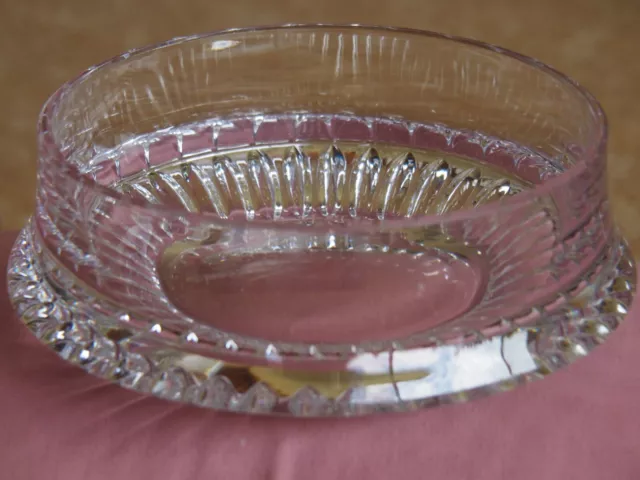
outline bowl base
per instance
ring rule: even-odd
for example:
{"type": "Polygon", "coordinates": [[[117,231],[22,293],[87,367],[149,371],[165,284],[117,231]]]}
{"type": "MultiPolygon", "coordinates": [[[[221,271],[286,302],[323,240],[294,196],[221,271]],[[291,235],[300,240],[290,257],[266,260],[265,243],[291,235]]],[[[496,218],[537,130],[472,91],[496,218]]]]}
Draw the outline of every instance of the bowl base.
{"type": "Polygon", "coordinates": [[[154,326],[132,334],[125,318],[97,321],[92,312],[100,311],[100,299],[78,301],[72,289],[63,291],[49,280],[41,260],[41,248],[29,226],[17,238],[10,260],[8,280],[10,297],[20,318],[38,338],[65,359],[96,375],[137,391],[172,400],[228,411],[301,416],[345,416],[379,412],[412,410],[442,404],[459,402],[494,392],[506,390],[522,383],[541,378],[587,354],[617,328],[631,304],[636,284],[635,264],[624,242],[610,254],[616,267],[602,270],[597,281],[561,310],[550,312],[533,325],[506,329],[491,337],[483,336],[465,344],[439,343],[425,348],[393,349],[376,353],[356,352],[346,358],[329,358],[295,363],[273,351],[266,351],[261,363],[236,351],[228,358],[201,351],[188,335],[179,343],[167,341],[154,326]]]}

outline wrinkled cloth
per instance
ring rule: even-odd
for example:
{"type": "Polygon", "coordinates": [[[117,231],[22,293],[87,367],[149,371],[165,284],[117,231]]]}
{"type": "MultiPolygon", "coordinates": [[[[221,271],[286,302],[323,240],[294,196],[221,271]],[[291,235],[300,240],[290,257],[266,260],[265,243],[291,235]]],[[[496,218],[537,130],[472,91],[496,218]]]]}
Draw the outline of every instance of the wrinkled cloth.
{"type": "MultiPolygon", "coordinates": [[[[344,419],[289,419],[223,414],[146,397],[92,377],[37,342],[13,314],[6,293],[5,274],[0,275],[0,478],[11,480],[115,480],[268,479],[279,480],[376,479],[499,480],[572,480],[640,479],[640,416],[637,411],[640,394],[640,308],[634,308],[622,327],[596,352],[543,380],[500,394],[466,403],[413,413],[344,419]]],[[[0,255],[3,272],[14,234],[0,234],[0,255]]]]}

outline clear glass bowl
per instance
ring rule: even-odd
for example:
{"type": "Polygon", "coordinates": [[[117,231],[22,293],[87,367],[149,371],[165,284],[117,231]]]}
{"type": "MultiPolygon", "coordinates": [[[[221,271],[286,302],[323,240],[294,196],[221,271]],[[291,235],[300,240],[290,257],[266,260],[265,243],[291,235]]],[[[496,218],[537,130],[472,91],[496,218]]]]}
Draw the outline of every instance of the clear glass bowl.
{"type": "Polygon", "coordinates": [[[15,244],[8,273],[11,299],[25,324],[63,358],[127,388],[201,406],[243,412],[322,416],[408,410],[465,400],[542,377],[588,353],[618,326],[630,305],[636,283],[633,260],[611,222],[606,189],[606,120],[598,102],[570,79],[539,62],[493,46],[432,33],[393,28],[315,25],[233,30],[178,39],[125,54],[93,68],[58,90],[44,106],[39,124],[39,164],[36,213],[15,244]]]}

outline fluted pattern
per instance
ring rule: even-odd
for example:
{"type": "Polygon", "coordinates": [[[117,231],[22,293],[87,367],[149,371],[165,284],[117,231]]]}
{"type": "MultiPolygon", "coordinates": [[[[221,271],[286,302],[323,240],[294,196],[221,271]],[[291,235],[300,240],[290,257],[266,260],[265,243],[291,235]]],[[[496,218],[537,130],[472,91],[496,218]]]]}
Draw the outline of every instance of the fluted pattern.
{"type": "Polygon", "coordinates": [[[192,212],[212,212],[221,218],[227,218],[236,211],[243,211],[249,221],[257,216],[277,219],[283,216],[304,218],[312,214],[375,217],[380,218],[445,213],[457,209],[474,207],[520,191],[524,184],[502,171],[472,164],[458,157],[425,151],[355,145],[341,144],[316,144],[258,148],[216,155],[184,163],[172,163],[168,166],[150,169],[120,183],[120,188],[131,196],[156,204],[174,205],[192,212]]]}

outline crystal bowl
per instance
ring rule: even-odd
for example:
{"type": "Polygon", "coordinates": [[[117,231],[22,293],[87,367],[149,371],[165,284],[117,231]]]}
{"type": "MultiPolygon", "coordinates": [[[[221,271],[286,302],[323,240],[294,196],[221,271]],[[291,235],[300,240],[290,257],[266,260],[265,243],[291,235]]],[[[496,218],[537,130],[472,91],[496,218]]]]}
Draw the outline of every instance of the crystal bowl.
{"type": "Polygon", "coordinates": [[[39,163],[36,211],[13,248],[8,274],[10,297],[23,322],[43,342],[86,371],[138,391],[214,409],[265,414],[336,416],[415,409],[466,400],[540,378],[590,352],[616,328],[628,310],[635,288],[635,267],[628,248],[612,225],[606,190],[606,120],[596,100],[573,81],[544,64],[494,46],[432,33],[387,27],[289,25],[278,27],[239,29],[181,38],[125,54],[92,68],[58,90],[45,105],[39,123],[39,163]]]}

